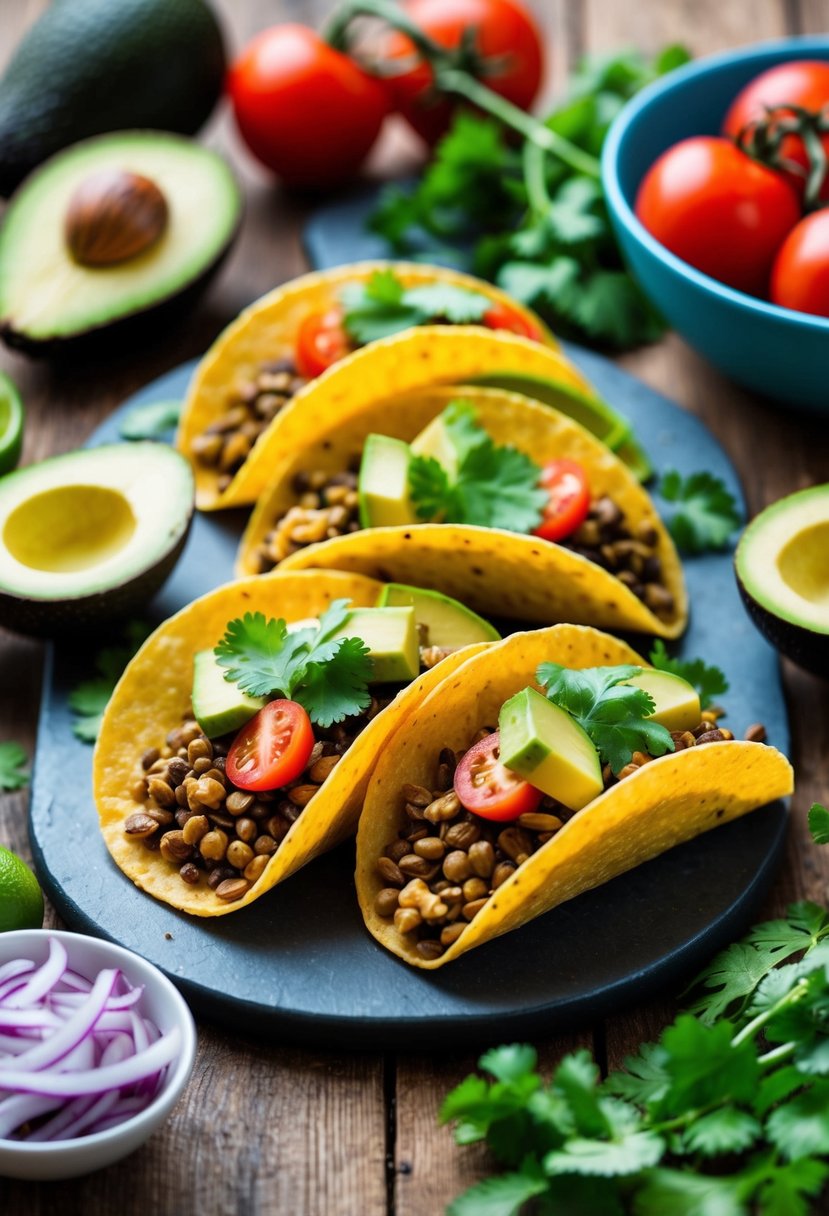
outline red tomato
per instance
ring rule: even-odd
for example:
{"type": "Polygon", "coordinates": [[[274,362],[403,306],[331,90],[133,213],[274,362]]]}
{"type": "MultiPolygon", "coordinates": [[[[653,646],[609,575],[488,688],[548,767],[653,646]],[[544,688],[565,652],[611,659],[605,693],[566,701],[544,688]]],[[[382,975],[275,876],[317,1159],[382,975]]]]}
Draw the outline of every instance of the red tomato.
{"type": "Polygon", "coordinates": [[[226,772],[229,779],[242,790],[265,791],[281,788],[297,778],[305,768],[314,745],[313,729],[307,713],[302,706],[292,700],[278,699],[269,703],[252,718],[236,735],[226,760],[226,772]]]}
{"type": "Polygon", "coordinates": [[[517,311],[503,304],[498,304],[493,306],[484,314],[483,322],[486,327],[497,330],[505,330],[536,341],[542,341],[542,335],[539,329],[533,322],[517,311]]]}
{"type": "Polygon", "coordinates": [[[540,485],[549,491],[549,499],[541,522],[533,534],[550,541],[557,541],[568,537],[584,522],[590,506],[590,488],[585,470],[579,463],[568,459],[558,459],[546,464],[542,470],[540,485]]]}
{"type": "Polygon", "coordinates": [[[829,317],[829,210],[824,209],[807,216],[793,229],[780,248],[772,270],[770,295],[773,302],[784,307],[820,316],[829,317]]]}
{"type": "Polygon", "coordinates": [[[658,241],[696,268],[737,289],[759,295],[766,293],[771,265],[781,243],[801,216],[797,195],[780,175],[757,163],[724,138],[700,136],[687,139],[668,149],[649,169],[639,188],[635,208],[638,218],[658,241]]]}
{"type": "Polygon", "coordinates": [[[454,789],[463,806],[468,810],[484,818],[496,821],[514,820],[522,814],[535,810],[543,797],[543,793],[499,762],[500,733],[496,731],[477,742],[466,752],[455,771],[454,789]]]}
{"type": "MultiPolygon", "coordinates": [[[[751,123],[765,119],[767,108],[782,108],[788,104],[814,112],[824,109],[829,103],[829,63],[821,61],[795,60],[774,67],[756,77],[738,94],[729,109],[723,124],[723,133],[736,139],[742,130],[751,123]]],[[[793,134],[784,138],[780,147],[780,159],[793,161],[807,171],[809,160],[802,138],[793,134]]],[[[780,170],[801,195],[805,184],[805,174],[780,170]]],[[[829,200],[829,174],[818,196],[824,201],[829,200]]],[[[829,133],[820,137],[825,151],[829,157],[829,133]]]]}
{"type": "Polygon", "coordinates": [[[291,186],[321,188],[335,185],[354,175],[374,143],[389,108],[389,95],[384,85],[361,70],[351,59],[328,46],[314,31],[299,24],[288,24],[265,29],[249,43],[229,71],[228,86],[238,128],[253,154],[291,186]]]}
{"type": "MultiPolygon", "coordinates": [[[[543,73],[543,41],[533,18],[518,0],[404,0],[402,7],[410,18],[437,43],[447,48],[458,48],[466,31],[475,30],[474,46],[477,62],[470,65],[474,74],[494,91],[524,110],[529,110],[537,95],[543,73]]],[[[450,126],[453,109],[460,103],[436,98],[431,88],[433,78],[431,68],[422,61],[388,80],[398,110],[427,143],[434,144],[450,126]]],[[[384,59],[410,59],[415,53],[411,41],[404,35],[394,32],[383,49],[384,59]]]]}
{"type": "Polygon", "coordinates": [[[336,307],[323,312],[309,314],[301,323],[297,334],[295,360],[299,374],[308,379],[316,378],[351,351],[352,345],[344,328],[342,311],[336,307]]]}

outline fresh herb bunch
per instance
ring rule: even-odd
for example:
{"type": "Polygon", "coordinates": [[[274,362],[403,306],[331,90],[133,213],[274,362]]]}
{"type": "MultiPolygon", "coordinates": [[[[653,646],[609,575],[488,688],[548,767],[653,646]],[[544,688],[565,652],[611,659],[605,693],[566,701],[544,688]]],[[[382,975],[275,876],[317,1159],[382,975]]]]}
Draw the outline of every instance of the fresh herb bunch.
{"type": "Polygon", "coordinates": [[[449,1094],[441,1110],[441,1121],[455,1121],[458,1144],[485,1140],[506,1172],[478,1183],[448,1206],[448,1216],[518,1216],[531,1199],[543,1216],[750,1216],[805,1216],[829,1173],[829,913],[813,903],[790,906],[787,918],[763,923],[719,955],[688,989],[694,1002],[667,1027],[656,1044],[646,1044],[617,1071],[601,1082],[599,1068],[587,1050],[566,1056],[546,1085],[536,1071],[536,1052],[529,1046],[506,1046],[486,1053],[478,1064],[492,1079],[471,1075],[449,1094]]]}
{"type": "Polygon", "coordinates": [[[372,667],[368,649],[359,638],[335,637],[345,624],[351,611],[350,600],[338,599],[319,617],[319,626],[289,631],[285,619],[266,618],[262,612],[249,613],[228,623],[224,637],[214,649],[218,664],[225,669],[225,679],[236,684],[243,692],[256,697],[278,695],[296,701],[305,708],[313,722],[324,728],[367,710],[370,703],[368,687],[372,667]]]}
{"type": "Polygon", "coordinates": [[[573,716],[594,743],[603,761],[610,764],[614,773],[619,773],[630,761],[634,752],[640,750],[656,757],[673,751],[675,746],[670,733],[665,727],[649,719],[655,708],[655,701],[645,690],[625,683],[643,672],[641,666],[623,665],[572,670],[549,661],[538,666],[536,678],[550,700],[573,716]]]}
{"type": "Polygon", "coordinates": [[[0,746],[0,791],[13,791],[24,788],[29,783],[29,774],[23,770],[29,761],[24,749],[19,743],[12,741],[1,741],[0,746]]]}
{"type": "Polygon", "coordinates": [[[699,692],[701,709],[708,709],[713,702],[714,698],[725,694],[729,688],[729,683],[721,669],[712,665],[707,665],[702,659],[684,660],[669,655],[662,639],[657,639],[649,655],[649,661],[653,667],[676,675],[685,680],[699,692]]]}
{"type": "Polygon", "coordinates": [[[474,408],[468,401],[450,402],[441,415],[441,421],[457,456],[457,472],[453,475],[432,457],[413,455],[409,467],[409,488],[411,501],[418,519],[449,523],[472,524],[529,534],[539,525],[548,493],[539,486],[540,469],[530,458],[512,446],[496,444],[476,419],[474,408]]]}
{"type": "Polygon", "coordinates": [[[426,284],[406,288],[393,271],[389,269],[375,272],[365,283],[348,284],[341,290],[340,297],[344,309],[343,324],[350,338],[361,345],[387,337],[412,327],[429,323],[473,324],[481,321],[493,305],[483,294],[451,284],[442,283],[426,284]]]}
{"type": "Polygon", "coordinates": [[[569,82],[566,98],[540,125],[564,143],[543,147],[544,140],[523,132],[523,141],[516,147],[509,129],[494,118],[461,111],[415,188],[388,187],[368,225],[386,239],[396,254],[436,259],[471,270],[499,284],[520,301],[535,308],[557,332],[619,350],[658,338],[665,325],[626,270],[610,225],[600,182],[598,157],[610,123],[628,99],[654,79],[689,60],[685,49],[672,45],[650,62],[634,51],[584,58],[569,82]]]}
{"type": "Polygon", "coordinates": [[[678,547],[686,553],[693,554],[722,550],[742,520],[734,498],[721,479],[706,471],[694,472],[683,478],[676,470],[670,470],[662,476],[658,489],[663,499],[675,506],[667,521],[667,526],[678,547]]]}
{"type": "Polygon", "coordinates": [[[144,621],[134,620],[128,622],[124,628],[123,642],[100,649],[95,659],[95,676],[78,684],[69,695],[68,702],[73,714],[73,732],[77,738],[86,743],[94,743],[97,739],[104,712],[116,685],[128,663],[148,636],[152,627],[144,621]]]}

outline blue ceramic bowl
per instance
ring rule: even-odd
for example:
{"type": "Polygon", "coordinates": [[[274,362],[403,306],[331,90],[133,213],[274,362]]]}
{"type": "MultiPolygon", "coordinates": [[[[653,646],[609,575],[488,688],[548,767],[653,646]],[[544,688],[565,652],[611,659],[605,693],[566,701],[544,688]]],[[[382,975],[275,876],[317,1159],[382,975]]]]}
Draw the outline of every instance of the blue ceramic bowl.
{"type": "Polygon", "coordinates": [[[829,320],[785,309],[727,287],[676,257],[650,235],[634,215],[633,207],[639,183],[650,166],[665,149],[688,136],[718,133],[729,104],[744,85],[767,68],[794,58],[829,59],[829,36],[784,39],[701,59],[659,80],[636,96],[615,120],[606,138],[602,159],[602,177],[613,225],[628,265],[649,297],[669,322],[687,341],[728,376],[754,391],[792,407],[829,412],[829,320]]]}

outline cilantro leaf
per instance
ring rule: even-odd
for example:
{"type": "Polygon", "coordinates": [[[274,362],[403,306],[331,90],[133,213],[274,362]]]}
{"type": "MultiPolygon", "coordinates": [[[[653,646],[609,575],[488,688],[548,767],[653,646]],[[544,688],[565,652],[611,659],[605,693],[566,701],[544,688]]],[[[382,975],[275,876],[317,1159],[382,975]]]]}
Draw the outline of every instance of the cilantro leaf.
{"type": "Polygon", "coordinates": [[[623,1176],[636,1173],[656,1164],[661,1158],[665,1150],[665,1142],[661,1137],[649,1131],[632,1131],[612,1140],[598,1140],[574,1138],[568,1141],[564,1149],[547,1154],[544,1159],[544,1169],[551,1175],[573,1173],[606,1176],[623,1176]]]}
{"type": "Polygon", "coordinates": [[[662,639],[657,640],[649,656],[649,660],[653,667],[677,675],[695,687],[700,696],[700,704],[702,709],[708,708],[716,697],[724,695],[729,690],[729,684],[723,672],[717,667],[708,665],[701,659],[685,660],[669,655],[662,639]]]}
{"type": "Polygon", "coordinates": [[[479,1067],[497,1079],[504,1082],[513,1082],[535,1073],[537,1065],[537,1054],[534,1048],[525,1044],[513,1044],[487,1051],[479,1060],[479,1067]]]}
{"type": "Polygon", "coordinates": [[[548,1191],[547,1180],[542,1173],[528,1170],[484,1179],[470,1188],[446,1207],[446,1216],[516,1216],[529,1200],[548,1191]]]}
{"type": "Polygon", "coordinates": [[[770,1141],[788,1160],[795,1160],[817,1154],[829,1154],[829,1081],[816,1081],[808,1090],[775,1109],[768,1117],[765,1130],[770,1141]]]}
{"type": "Polygon", "coordinates": [[[454,505],[454,487],[446,470],[435,458],[414,454],[410,460],[408,471],[408,483],[410,498],[417,518],[422,520],[444,522],[447,511],[455,516],[459,510],[454,505]]]}
{"type": "Polygon", "coordinates": [[[72,729],[74,736],[83,742],[94,744],[97,739],[105,710],[117,683],[126,666],[150,633],[149,623],[133,619],[124,625],[122,642],[104,647],[96,655],[94,664],[96,675],[79,683],[68,695],[68,704],[73,713],[72,729]]]}
{"type": "Polygon", "coordinates": [[[681,1170],[660,1168],[649,1172],[642,1187],[637,1193],[633,1210],[637,1216],[724,1216],[747,1216],[747,1209],[742,1199],[742,1187],[739,1179],[698,1176],[681,1170]]]}
{"type": "Polygon", "coordinates": [[[587,1051],[583,1049],[566,1055],[554,1073],[553,1080],[554,1089],[563,1095],[567,1101],[575,1122],[575,1129],[582,1137],[592,1137],[606,1134],[610,1129],[608,1118],[602,1107],[598,1088],[599,1070],[587,1051]]]}
{"type": "Polygon", "coordinates": [[[759,1082],[759,1067],[755,1048],[750,1039],[737,1045],[733,1041],[734,1025],[724,1019],[708,1027],[689,1014],[681,1014],[663,1034],[660,1042],[665,1051],[665,1069],[670,1078],[669,1088],[654,1109],[660,1117],[676,1115],[684,1110],[698,1109],[725,1099],[737,1102],[752,1101],[759,1082]]]}
{"type": "Polygon", "coordinates": [[[761,1187],[757,1196],[759,1203],[759,1216],[807,1216],[810,1209],[803,1196],[816,1196],[820,1191],[829,1173],[829,1166],[809,1158],[802,1158],[775,1167],[761,1187]]]}
{"type": "Polygon", "coordinates": [[[684,478],[674,469],[663,474],[659,484],[659,492],[666,501],[677,504],[667,523],[670,532],[678,547],[686,553],[698,554],[713,550],[722,550],[742,520],[734,498],[719,478],[706,471],[693,473],[684,478]]]}
{"type": "Polygon", "coordinates": [[[169,433],[177,427],[181,414],[183,403],[179,401],[162,401],[141,405],[137,405],[131,409],[120,424],[120,436],[127,440],[150,440],[163,441],[169,437],[169,433]]]}
{"type": "Polygon", "coordinates": [[[334,649],[327,660],[320,658],[308,662],[301,687],[295,694],[314,721],[323,728],[368,708],[371,699],[368,688],[372,665],[368,649],[358,637],[343,639],[340,644],[329,643],[334,649]]]}
{"type": "Polygon", "coordinates": [[[701,1154],[707,1158],[723,1154],[744,1152],[761,1134],[761,1124],[749,1114],[732,1105],[727,1105],[694,1120],[686,1130],[683,1139],[683,1148],[688,1152],[701,1154]]]}
{"type": "Polygon", "coordinates": [[[349,336],[361,345],[389,336],[411,327],[431,322],[472,323],[479,322],[492,305],[483,294],[453,284],[435,283],[406,288],[390,268],[374,273],[366,283],[355,283],[344,286],[340,292],[344,310],[343,324],[349,336]]]}
{"type": "Polygon", "coordinates": [[[0,791],[12,791],[24,788],[29,783],[29,774],[23,771],[24,766],[28,763],[28,758],[24,749],[19,743],[12,741],[1,741],[0,746],[0,791]]]}
{"type": "Polygon", "coordinates": [[[829,844],[829,809],[818,803],[813,803],[808,813],[808,826],[810,834],[814,843],[820,845],[829,844]]]}
{"type": "Polygon", "coordinates": [[[605,1081],[604,1086],[605,1091],[633,1101],[642,1106],[646,1106],[662,1097],[668,1088],[670,1078],[665,1069],[665,1051],[659,1044],[649,1043],[643,1045],[635,1056],[627,1057],[624,1061],[624,1069],[610,1074],[605,1081]]]}
{"type": "Polygon", "coordinates": [[[284,619],[267,619],[262,612],[248,613],[242,618],[233,619],[227,624],[225,634],[214,650],[218,664],[226,669],[225,679],[234,683],[247,695],[260,697],[277,691],[289,696],[288,667],[293,654],[293,643],[287,646],[288,632],[284,619]]]}

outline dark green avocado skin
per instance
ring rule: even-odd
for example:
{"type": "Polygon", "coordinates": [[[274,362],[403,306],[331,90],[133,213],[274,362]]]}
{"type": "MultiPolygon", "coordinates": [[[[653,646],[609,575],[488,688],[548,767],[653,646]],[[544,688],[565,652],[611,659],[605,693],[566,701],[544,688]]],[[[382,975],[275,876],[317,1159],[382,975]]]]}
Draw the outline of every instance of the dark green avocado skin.
{"type": "Polygon", "coordinates": [[[222,34],[214,14],[205,0],[55,0],[21,41],[0,82],[0,194],[7,197],[33,168],[62,148],[87,137],[113,130],[143,127],[192,134],[206,121],[221,93],[226,63],[222,34]]]}
{"type": "Polygon", "coordinates": [[[817,633],[776,616],[760,605],[749,593],[737,574],[737,583],[743,601],[752,620],[759,630],[778,651],[806,671],[829,680],[829,635],[817,633]]]}

